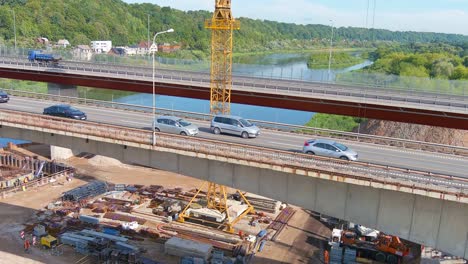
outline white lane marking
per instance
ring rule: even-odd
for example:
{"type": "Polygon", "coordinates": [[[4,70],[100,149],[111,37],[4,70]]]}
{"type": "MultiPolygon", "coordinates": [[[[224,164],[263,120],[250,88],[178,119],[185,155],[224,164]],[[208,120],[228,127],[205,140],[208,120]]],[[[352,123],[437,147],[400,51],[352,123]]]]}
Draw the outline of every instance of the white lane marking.
{"type": "Polygon", "coordinates": [[[147,125],[147,123],[145,122],[139,122],[124,120],[126,121],[122,121],[122,123],[129,123],[141,125],[147,125]]]}
{"type": "Polygon", "coordinates": [[[299,149],[300,149],[297,144],[290,144],[278,142],[269,141],[268,143],[270,143],[278,145],[288,146],[293,147],[299,149]]]}

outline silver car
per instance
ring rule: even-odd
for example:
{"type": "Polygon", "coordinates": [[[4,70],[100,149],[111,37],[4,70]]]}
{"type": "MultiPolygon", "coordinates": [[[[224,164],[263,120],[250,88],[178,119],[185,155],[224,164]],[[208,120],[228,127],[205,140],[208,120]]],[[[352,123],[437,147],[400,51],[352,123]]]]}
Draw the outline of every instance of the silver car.
{"type": "Polygon", "coordinates": [[[155,129],[158,132],[172,133],[176,134],[185,135],[196,136],[199,132],[198,127],[183,119],[173,116],[161,116],[156,118],[154,123],[155,129]]]}
{"type": "Polygon", "coordinates": [[[225,115],[217,115],[212,119],[210,129],[215,134],[225,133],[229,134],[238,135],[243,138],[256,137],[260,134],[260,129],[249,121],[237,116],[225,115]]]}
{"type": "Polygon", "coordinates": [[[354,151],[346,146],[337,142],[331,140],[319,139],[314,140],[313,139],[304,141],[303,152],[305,153],[335,158],[339,158],[345,160],[350,160],[354,161],[358,160],[358,154],[354,151]]]}

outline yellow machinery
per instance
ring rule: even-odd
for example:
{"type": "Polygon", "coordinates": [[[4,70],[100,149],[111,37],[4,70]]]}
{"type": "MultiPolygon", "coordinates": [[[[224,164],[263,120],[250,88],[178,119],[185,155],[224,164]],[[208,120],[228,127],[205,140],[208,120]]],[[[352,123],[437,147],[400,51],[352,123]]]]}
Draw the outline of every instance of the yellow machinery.
{"type": "Polygon", "coordinates": [[[231,0],[215,0],[215,11],[211,20],[205,21],[205,27],[212,30],[211,51],[211,64],[210,95],[210,112],[213,114],[230,114],[230,106],[232,79],[232,62],[233,30],[240,29],[240,21],[236,21],[232,16],[231,11],[231,0]]]}
{"type": "MultiPolygon", "coordinates": [[[[215,11],[211,20],[205,21],[205,27],[212,30],[211,51],[211,68],[210,91],[210,114],[230,114],[230,109],[232,78],[232,58],[233,36],[233,30],[240,30],[240,21],[236,21],[233,17],[231,11],[231,0],[215,0],[215,11]]],[[[231,219],[228,213],[226,190],[225,186],[216,184],[211,182],[205,182],[182,212],[178,218],[180,222],[184,222],[184,218],[191,218],[187,211],[202,189],[208,184],[208,189],[206,195],[207,203],[207,207],[226,214],[226,219],[225,223],[228,232],[234,232],[233,225],[239,221],[244,216],[250,212],[253,212],[254,209],[241,192],[237,190],[241,198],[248,207],[244,212],[234,219],[231,219]]]]}
{"type": "Polygon", "coordinates": [[[49,249],[53,248],[57,246],[58,242],[56,238],[50,235],[45,236],[41,237],[40,242],[42,246],[49,249]]]}

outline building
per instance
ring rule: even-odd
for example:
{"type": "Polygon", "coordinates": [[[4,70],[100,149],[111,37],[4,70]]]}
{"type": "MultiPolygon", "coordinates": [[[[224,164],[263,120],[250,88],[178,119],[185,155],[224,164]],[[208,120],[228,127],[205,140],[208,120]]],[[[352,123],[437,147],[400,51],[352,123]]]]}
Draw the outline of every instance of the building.
{"type": "Polygon", "coordinates": [[[116,48],[111,48],[109,52],[108,53],[109,55],[124,56],[126,55],[126,49],[123,47],[114,47],[116,48]]]}
{"type": "Polygon", "coordinates": [[[66,48],[70,45],[69,41],[65,39],[60,39],[57,43],[57,45],[55,46],[66,48]]]}
{"type": "Polygon", "coordinates": [[[177,51],[181,49],[181,45],[179,44],[173,44],[165,43],[163,44],[159,44],[158,47],[158,51],[161,52],[165,53],[169,53],[177,51]]]}
{"type": "Polygon", "coordinates": [[[74,49],[73,50],[73,57],[74,59],[83,60],[91,60],[93,54],[92,49],[88,46],[90,45],[79,45],[74,49]]]}
{"type": "Polygon", "coordinates": [[[141,41],[138,45],[138,49],[137,54],[142,55],[146,55],[150,53],[150,48],[152,44],[151,42],[145,41],[141,41]]]}
{"type": "Polygon", "coordinates": [[[38,37],[40,38],[36,38],[36,41],[37,43],[46,44],[46,46],[49,42],[49,40],[47,38],[43,37],[38,37]]]}
{"type": "Polygon", "coordinates": [[[91,41],[91,49],[92,49],[94,53],[107,53],[111,50],[112,46],[112,41],[91,41]]]}

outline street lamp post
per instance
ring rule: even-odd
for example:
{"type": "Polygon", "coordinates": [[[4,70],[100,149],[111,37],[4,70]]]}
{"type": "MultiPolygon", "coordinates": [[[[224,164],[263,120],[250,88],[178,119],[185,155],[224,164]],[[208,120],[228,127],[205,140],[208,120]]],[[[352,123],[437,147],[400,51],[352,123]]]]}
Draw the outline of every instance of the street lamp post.
{"type": "Polygon", "coordinates": [[[331,24],[331,32],[330,47],[329,54],[328,71],[328,80],[330,83],[331,71],[331,63],[332,53],[333,37],[334,27],[333,20],[330,20],[331,24]]]}
{"type": "Polygon", "coordinates": [[[152,139],[152,145],[156,145],[156,141],[155,120],[155,103],[156,105],[155,98],[155,54],[157,51],[157,46],[155,42],[156,37],[160,34],[175,32],[172,28],[165,31],[159,32],[158,32],[154,35],[152,44],[150,48],[150,52],[152,53],[152,120],[153,118],[152,127],[153,132],[152,139]]]}

